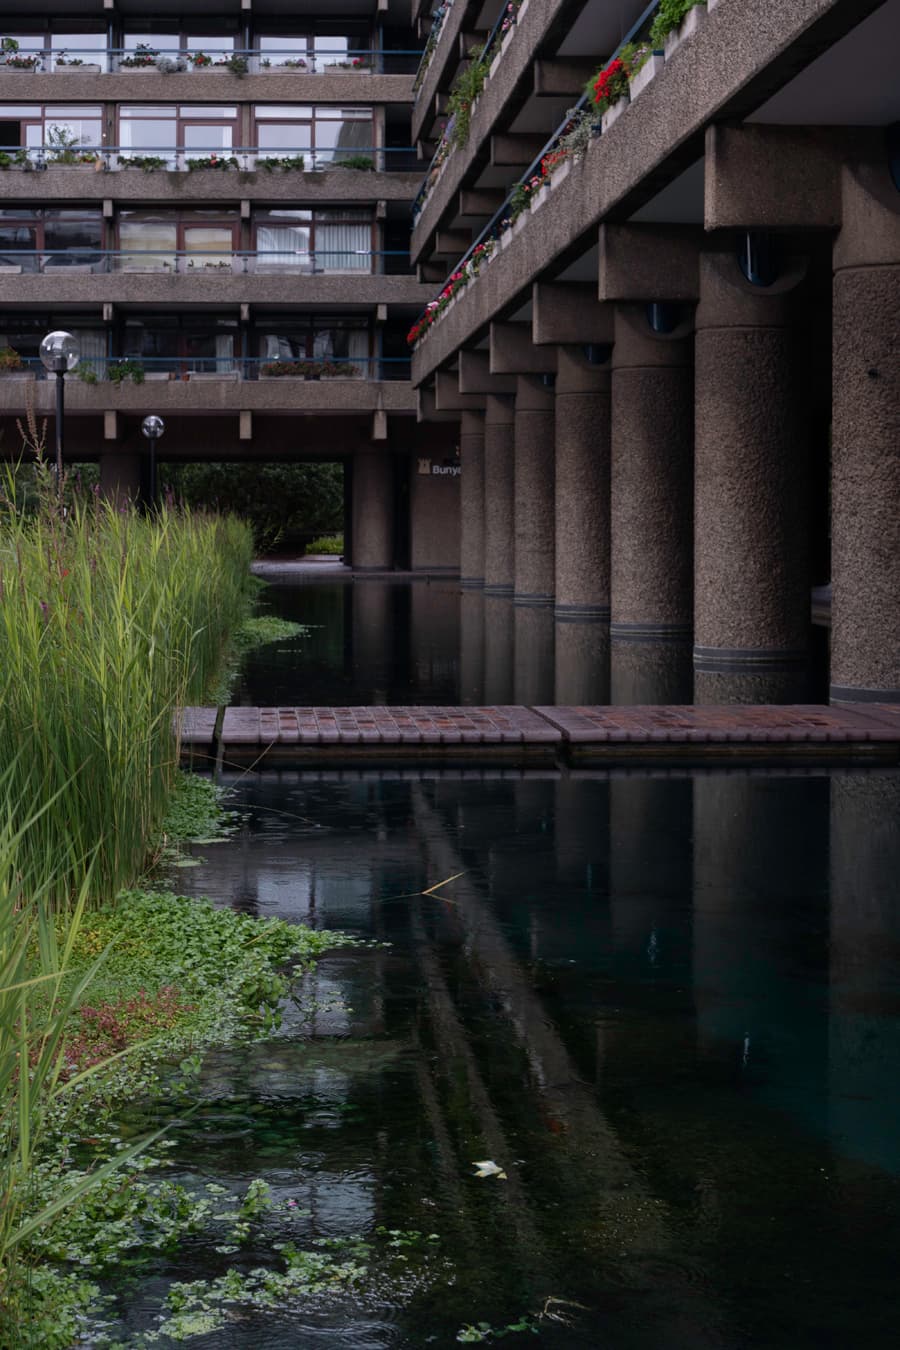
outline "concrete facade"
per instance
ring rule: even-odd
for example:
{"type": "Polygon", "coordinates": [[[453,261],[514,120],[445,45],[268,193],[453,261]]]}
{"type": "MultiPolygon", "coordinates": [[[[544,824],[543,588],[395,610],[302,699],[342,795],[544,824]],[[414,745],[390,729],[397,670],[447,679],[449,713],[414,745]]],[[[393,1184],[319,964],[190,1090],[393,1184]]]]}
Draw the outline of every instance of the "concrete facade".
{"type": "MultiPolygon", "coordinates": [[[[458,279],[413,350],[413,383],[421,389],[456,371],[460,393],[485,395],[485,581],[497,593],[512,585],[518,603],[555,606],[557,683],[573,701],[605,685],[599,669],[607,662],[612,699],[758,701],[900,701],[900,374],[895,336],[900,297],[900,92],[888,53],[900,39],[900,0],[790,0],[774,9],[766,0],[721,0],[700,8],[693,31],[614,120],[565,159],[566,112],[551,101],[581,61],[600,69],[646,6],[624,4],[618,33],[607,34],[601,1],[532,0],[494,52],[464,146],[442,146],[421,191],[411,247],[421,277],[458,279]],[[510,396],[489,381],[516,378],[512,480],[492,481],[490,403],[510,396]],[[831,653],[812,626],[811,591],[830,577],[833,589],[831,653]],[[612,645],[561,636],[563,625],[603,624],[608,613],[612,645]],[[542,154],[554,161],[522,211],[509,195],[517,182],[542,174],[542,154]],[[468,245],[493,240],[488,256],[468,268],[468,245]],[[576,654],[591,650],[598,665],[592,679],[576,654]],[[507,536],[510,491],[515,504],[515,539],[507,536]]],[[[416,105],[416,126],[437,145],[436,115],[455,60],[439,43],[427,106],[416,105]]],[[[535,636],[515,621],[514,647],[541,686],[535,636]]],[[[457,40],[464,37],[472,6],[451,10],[457,40]]]]}

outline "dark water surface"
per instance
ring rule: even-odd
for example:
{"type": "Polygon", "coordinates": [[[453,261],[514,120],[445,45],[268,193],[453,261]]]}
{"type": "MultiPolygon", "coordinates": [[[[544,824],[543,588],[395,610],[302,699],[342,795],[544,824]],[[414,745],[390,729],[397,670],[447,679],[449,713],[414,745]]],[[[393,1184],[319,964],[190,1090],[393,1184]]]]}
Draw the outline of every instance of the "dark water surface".
{"type": "MultiPolygon", "coordinates": [[[[499,1328],[529,1311],[564,1315],[501,1344],[624,1350],[812,1350],[894,1346],[897,1336],[897,1252],[900,1247],[900,923],[900,772],[503,777],[489,774],[328,776],[276,771],[225,779],[248,820],[232,842],[196,848],[208,860],[178,877],[180,886],[260,916],[276,915],[390,944],[335,951],[306,982],[306,1015],[291,1010],[279,1035],[253,1048],[212,1056],[201,1077],[201,1109],[179,1135],[175,1173],[240,1189],[255,1175],[307,1210],[302,1237],[373,1234],[378,1226],[438,1235],[429,1260],[415,1254],[361,1299],[323,1298],[302,1309],[244,1316],[197,1344],[225,1348],[452,1347],[462,1326],[484,1320],[499,1328]],[[508,1177],[476,1178],[473,1162],[492,1160],[508,1177]],[[420,893],[459,872],[464,874],[430,896],[420,893]]],[[[221,1273],[228,1260],[206,1252],[176,1278],[221,1273]]]]}
{"type": "Polygon", "coordinates": [[[741,676],[693,672],[691,642],[611,640],[606,624],[555,621],[551,608],[516,607],[510,599],[461,589],[457,580],[352,579],[339,565],[272,582],[261,595],[261,609],[310,626],[305,636],[262,648],[250,655],[233,701],[247,705],[331,705],[406,704],[447,705],[515,704],[787,702],[827,701],[827,629],[810,629],[810,668],[741,676]]]}

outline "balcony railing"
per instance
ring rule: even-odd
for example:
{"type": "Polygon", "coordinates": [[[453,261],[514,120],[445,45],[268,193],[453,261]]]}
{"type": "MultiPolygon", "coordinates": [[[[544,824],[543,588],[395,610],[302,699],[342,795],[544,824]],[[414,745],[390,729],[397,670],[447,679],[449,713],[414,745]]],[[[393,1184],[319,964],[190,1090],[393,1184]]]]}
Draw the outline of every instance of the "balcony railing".
{"type": "Polygon", "coordinates": [[[147,146],[139,147],[74,145],[63,147],[45,144],[40,146],[0,146],[0,171],[40,172],[50,168],[84,169],[111,172],[130,169],[145,172],[193,172],[197,171],[282,173],[287,172],[321,173],[336,169],[385,172],[415,172],[420,166],[415,147],[354,146],[313,149],[306,147],[200,147],[147,146]]]}
{"type": "MultiPolygon", "coordinates": [[[[159,357],[113,355],[105,357],[82,357],[76,369],[64,377],[70,382],[115,384],[190,381],[250,381],[280,379],[308,381],[389,381],[408,380],[410,376],[410,357],[352,357],[268,358],[235,356],[159,357]]],[[[5,380],[40,381],[53,378],[37,357],[19,358],[19,365],[0,367],[0,386],[5,380]]]]}
{"type": "Polygon", "coordinates": [[[397,265],[375,261],[387,259],[409,259],[407,250],[316,249],[312,250],[236,250],[211,248],[207,250],[147,249],[98,250],[74,247],[66,250],[38,250],[0,249],[0,274],[33,274],[60,273],[123,274],[236,275],[382,275],[397,265]]]}
{"type": "Polygon", "coordinates": [[[99,44],[95,49],[20,47],[14,52],[0,53],[0,72],[15,71],[26,73],[130,73],[150,70],[163,74],[217,72],[242,76],[248,74],[333,74],[350,73],[389,74],[416,74],[422,50],[344,49],[320,50],[312,53],[303,45],[274,52],[255,47],[235,49],[229,52],[213,51],[194,51],[146,44],[135,49],[104,47],[99,44]]]}

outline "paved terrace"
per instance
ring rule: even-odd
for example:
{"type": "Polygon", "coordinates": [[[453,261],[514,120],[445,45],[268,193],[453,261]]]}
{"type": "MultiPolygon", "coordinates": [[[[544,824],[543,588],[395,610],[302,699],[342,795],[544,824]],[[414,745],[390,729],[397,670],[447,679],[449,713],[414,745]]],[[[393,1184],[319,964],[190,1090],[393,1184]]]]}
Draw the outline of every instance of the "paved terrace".
{"type": "Polygon", "coordinates": [[[498,763],[525,767],[561,761],[602,765],[643,760],[857,760],[900,761],[900,705],[871,703],[864,708],[816,705],[703,706],[471,707],[270,707],[186,708],[180,728],[184,756],[254,766],[275,761],[321,765],[366,763],[498,763]]]}

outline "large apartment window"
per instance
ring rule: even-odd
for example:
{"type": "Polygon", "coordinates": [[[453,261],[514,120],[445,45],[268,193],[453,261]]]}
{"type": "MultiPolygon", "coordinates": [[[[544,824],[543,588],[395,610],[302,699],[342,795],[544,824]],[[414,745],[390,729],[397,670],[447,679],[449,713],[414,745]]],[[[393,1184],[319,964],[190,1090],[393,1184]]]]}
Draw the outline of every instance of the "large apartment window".
{"type": "Polygon", "coordinates": [[[223,30],[199,33],[193,28],[188,31],[176,29],[172,24],[160,25],[158,32],[152,22],[142,26],[129,22],[129,31],[125,34],[123,43],[126,60],[134,55],[138,49],[171,59],[202,53],[210,57],[212,62],[230,57],[235,50],[236,40],[234,35],[228,35],[223,30]]]}
{"type": "Polygon", "coordinates": [[[35,272],[63,268],[93,271],[102,260],[103,215],[99,208],[30,208],[0,209],[0,265],[7,271],[35,272]]]}
{"type": "Polygon", "coordinates": [[[260,34],[255,42],[263,69],[297,69],[315,72],[326,70],[331,65],[341,66],[351,61],[357,53],[367,51],[372,43],[365,24],[353,29],[347,24],[341,32],[331,35],[311,32],[290,34],[260,34]]]}
{"type": "Polygon", "coordinates": [[[122,351],[125,356],[143,361],[145,369],[145,378],[174,378],[192,373],[229,373],[235,369],[239,329],[237,317],[204,313],[195,315],[150,314],[127,317],[123,326],[122,351]]]}
{"type": "Polygon", "coordinates": [[[374,223],[371,211],[342,208],[314,210],[275,208],[256,212],[253,218],[256,271],[373,272],[374,223]]]}
{"type": "Polygon", "coordinates": [[[6,64],[46,71],[51,69],[78,68],[94,64],[105,70],[107,45],[105,32],[100,28],[78,28],[70,23],[56,27],[49,33],[20,32],[7,26],[4,30],[5,35],[18,43],[18,50],[9,50],[0,61],[0,66],[6,64]]]}
{"type": "MultiPolygon", "coordinates": [[[[44,369],[39,357],[40,344],[49,327],[47,316],[31,318],[15,313],[0,313],[0,347],[9,347],[18,353],[39,376],[43,377],[44,369]]],[[[107,333],[102,323],[94,314],[70,313],[56,316],[64,320],[60,325],[75,336],[79,344],[82,363],[92,369],[101,379],[105,374],[105,360],[107,352],[107,333]]],[[[72,375],[67,378],[78,378],[72,375]]]]}
{"type": "Polygon", "coordinates": [[[64,147],[94,148],[102,145],[102,128],[101,109],[98,105],[24,104],[0,104],[0,145],[8,151],[24,147],[29,149],[31,158],[36,159],[44,146],[51,147],[48,158],[64,147]]]}
{"type": "Polygon", "coordinates": [[[234,105],[126,105],[121,106],[119,112],[119,144],[123,158],[164,158],[171,169],[178,166],[177,150],[184,146],[186,159],[207,157],[214,153],[228,155],[238,142],[238,108],[234,105]]]}
{"type": "Polygon", "coordinates": [[[331,162],[359,154],[372,155],[373,137],[373,115],[371,107],[338,108],[297,105],[256,105],[254,109],[255,141],[261,157],[279,157],[299,154],[310,155],[315,163],[331,162]]]}
{"type": "Polygon", "coordinates": [[[124,210],[119,213],[118,224],[119,252],[115,260],[117,270],[129,272],[171,272],[232,271],[234,266],[234,255],[239,246],[239,222],[237,210],[221,209],[187,209],[182,211],[124,210]]]}
{"type": "Polygon", "coordinates": [[[259,316],[255,323],[254,344],[264,374],[267,366],[279,362],[290,362],[310,360],[329,361],[353,366],[357,377],[366,378],[372,346],[369,323],[365,316],[343,316],[311,315],[294,317],[279,315],[259,316]]]}

